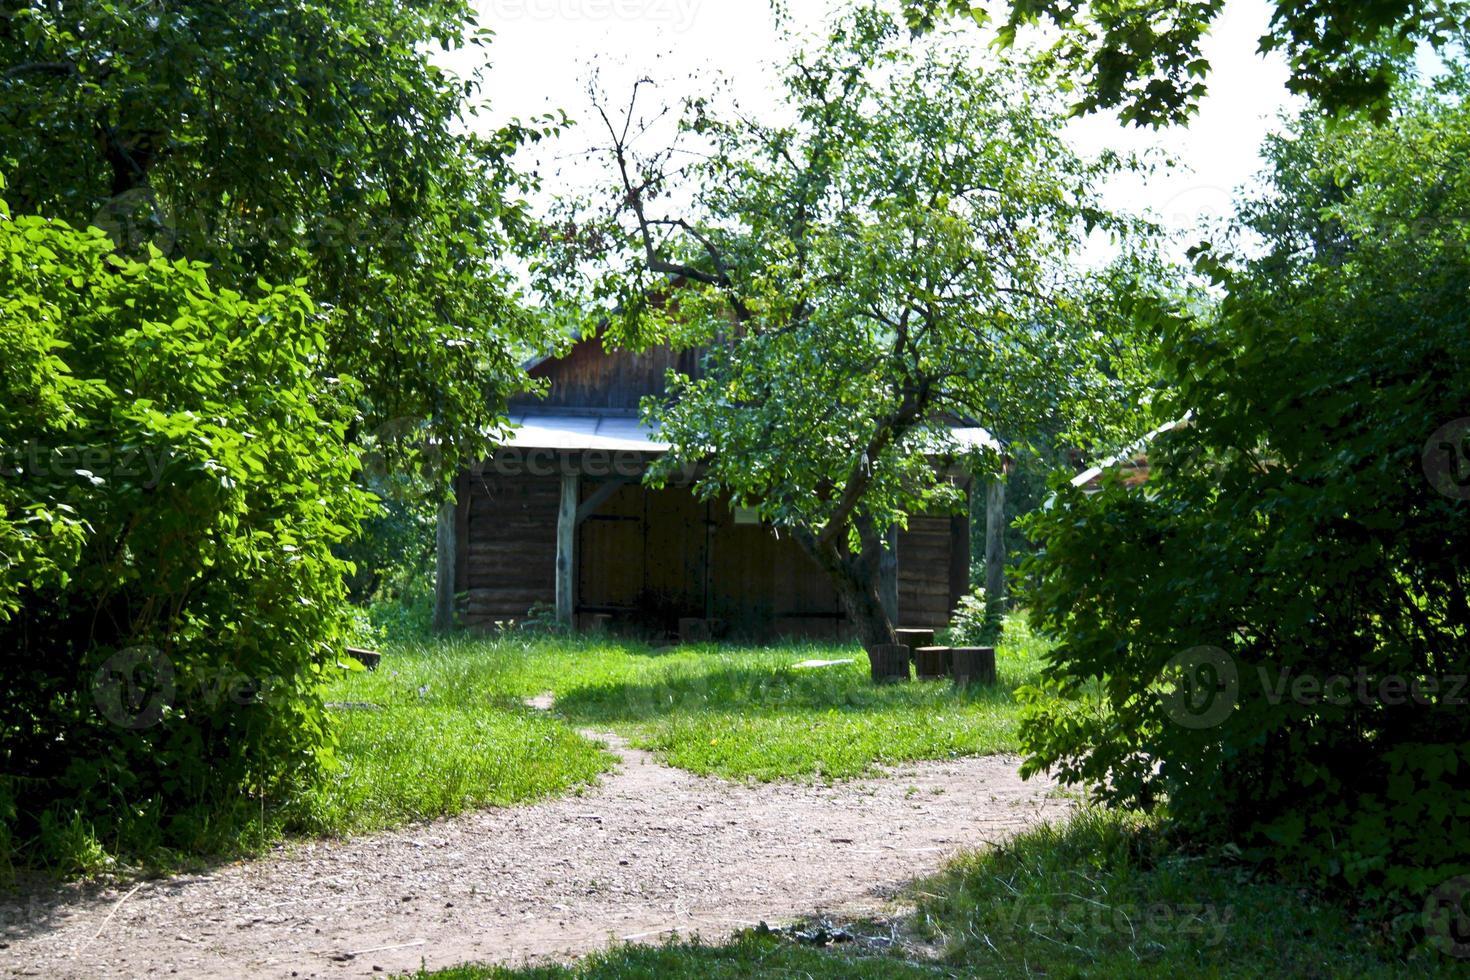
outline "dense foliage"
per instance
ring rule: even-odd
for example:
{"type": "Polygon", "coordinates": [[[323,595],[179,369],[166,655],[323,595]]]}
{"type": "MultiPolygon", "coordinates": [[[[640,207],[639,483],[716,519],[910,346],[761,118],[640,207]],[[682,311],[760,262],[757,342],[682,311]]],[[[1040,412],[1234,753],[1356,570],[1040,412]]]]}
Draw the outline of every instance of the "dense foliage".
{"type": "Polygon", "coordinates": [[[463,0],[241,3],[212,0],[83,0],[75,3],[0,3],[0,164],[16,211],[104,227],[133,255],[150,243],[168,256],[210,263],[214,281],[249,296],[257,278],[302,284],[331,316],[326,322],[328,369],[362,381],[351,442],[376,446],[394,470],[415,471],[441,489],[455,462],[482,454],[508,393],[523,383],[519,356],[544,340],[501,263],[525,220],[519,196],[529,181],[509,164],[514,149],[550,130],[549,120],[486,131],[475,116],[478,79],[459,79],[434,66],[430,52],[489,42],[463,0]]]}
{"type": "Polygon", "coordinates": [[[151,254],[140,261],[118,257],[107,235],[29,216],[13,218],[0,206],[0,451],[0,641],[7,663],[0,675],[0,843],[31,850],[29,861],[61,860],[82,843],[137,852],[160,846],[207,847],[237,816],[310,780],[329,751],[319,687],[341,653],[343,567],[330,551],[368,511],[368,499],[355,486],[356,456],[344,444],[356,392],[352,382],[320,383],[328,345],[326,320],[297,286],[255,285],[253,299],[213,285],[204,267],[151,254]]]}
{"type": "MultiPolygon", "coordinates": [[[[1000,40],[1010,45],[1026,27],[1046,27],[1057,35],[1050,54],[1059,62],[1059,83],[1078,92],[1077,110],[1118,109],[1122,118],[1146,125],[1182,122],[1194,112],[1206,90],[1211,66],[1203,51],[1203,41],[1225,12],[1227,0],[1014,0],[1007,4],[961,0],[903,0],[904,19],[916,31],[932,30],[944,16],[962,16],[984,24],[998,20],[1000,40]]],[[[1275,0],[1269,28],[1259,40],[1260,52],[1283,52],[1292,70],[1287,87],[1330,110],[1363,109],[1385,114],[1394,82],[1405,74],[1421,42],[1439,48],[1467,44],[1470,7],[1461,0],[1426,3],[1415,0],[1275,0]]]]}
{"type": "Polygon", "coordinates": [[[1470,362],[1470,114],[1462,72],[1446,93],[1409,93],[1387,125],[1334,128],[1307,119],[1270,145],[1269,189],[1245,207],[1236,247],[1205,250],[1198,259],[1226,293],[1218,321],[1177,317],[1163,325],[1174,412],[1195,411],[1194,423],[1156,446],[1154,477],[1143,494],[1114,485],[1091,499],[1067,487],[1029,526],[1045,548],[1029,565],[1035,622],[1061,639],[1045,675],[1067,693],[1099,684],[1102,706],[1040,704],[1026,725],[1030,770],[1049,768],[1114,803],[1166,803],[1169,815],[1199,837],[1233,843],[1344,885],[1371,908],[1405,912],[1400,925],[1418,923],[1423,901],[1447,880],[1470,871],[1470,688],[1470,362]]]}
{"type": "Polygon", "coordinates": [[[966,48],[906,43],[882,12],[863,5],[839,20],[826,46],[793,56],[783,76],[787,124],[761,123],[693,99],[683,135],[699,147],[696,165],[666,167],[680,145],[640,158],[629,148],[629,119],[608,126],[619,177],[611,220],[598,229],[609,274],[600,287],[617,305],[610,328],[621,338],[669,340],[706,349],[699,377],[674,377],[667,400],[645,406],[673,446],[659,472],[699,465],[699,491],[747,502],[782,533],[789,533],[831,578],[865,644],[892,642],[892,629],[877,592],[888,530],[913,514],[956,507],[962,498],[942,459],[962,456],[973,469],[997,469],[999,445],[959,444],[949,434],[957,423],[1020,439],[1057,415],[1098,423],[1133,406],[1112,325],[1124,319],[1102,312],[1136,283],[1116,268],[1096,277],[1078,271],[1077,255],[1092,230],[1131,242],[1134,226],[1100,208],[1094,185],[1120,161],[1083,161],[1063,141],[1063,114],[1024,66],[981,61],[966,48]],[[686,213],[665,202],[692,200],[686,213]]]}

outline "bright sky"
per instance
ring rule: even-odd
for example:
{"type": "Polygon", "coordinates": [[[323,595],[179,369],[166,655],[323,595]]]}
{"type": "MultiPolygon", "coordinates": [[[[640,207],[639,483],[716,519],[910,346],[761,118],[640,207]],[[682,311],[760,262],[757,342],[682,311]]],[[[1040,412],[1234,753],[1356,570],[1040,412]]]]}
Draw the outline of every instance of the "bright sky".
{"type": "MultiPolygon", "coordinates": [[[[690,90],[709,90],[717,73],[729,78],[731,93],[750,110],[770,103],[776,64],[790,45],[776,27],[767,0],[474,0],[483,25],[498,32],[489,52],[488,96],[495,121],[564,108],[579,125],[554,143],[527,156],[525,165],[540,167],[550,190],[586,188],[594,178],[606,179],[579,156],[595,137],[598,126],[586,94],[586,80],[595,66],[606,92],[624,99],[634,80],[647,74],[661,83],[663,97],[672,102],[690,90]]],[[[1181,168],[1149,177],[1120,179],[1108,190],[1109,205],[1125,210],[1151,210],[1170,229],[1187,235],[1201,221],[1228,213],[1233,192],[1258,171],[1261,140],[1291,100],[1284,87],[1288,69],[1279,57],[1264,59],[1256,54],[1257,39],[1265,30],[1270,12],[1266,0],[1230,0],[1205,49],[1214,70],[1209,80],[1212,93],[1188,128],[1141,132],[1101,116],[1079,121],[1072,127],[1076,148],[1089,155],[1107,147],[1123,150],[1160,146],[1181,162],[1181,168]]],[[[807,31],[820,26],[830,8],[826,0],[788,0],[794,21],[807,31]]],[[[463,72],[471,64],[470,57],[451,57],[447,65],[463,72]]]]}

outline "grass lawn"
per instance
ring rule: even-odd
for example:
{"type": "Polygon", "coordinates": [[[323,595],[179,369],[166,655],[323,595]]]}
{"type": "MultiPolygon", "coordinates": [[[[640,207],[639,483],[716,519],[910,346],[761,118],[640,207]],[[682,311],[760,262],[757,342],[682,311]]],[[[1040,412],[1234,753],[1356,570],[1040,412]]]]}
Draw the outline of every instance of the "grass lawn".
{"type": "Polygon", "coordinates": [[[1134,815],[1084,811],[1066,823],[1029,832],[1000,848],[961,857],[936,879],[915,886],[918,912],[903,926],[915,941],[907,953],[878,953],[860,943],[816,949],[749,933],[721,946],[689,941],[657,947],[618,946],[567,967],[508,969],[470,966],[419,976],[447,980],[520,980],[780,976],[822,978],[861,977],[1261,977],[1380,977],[1465,975],[1464,964],[1428,951],[1405,960],[1381,948],[1339,908],[1305,890],[1254,876],[1222,855],[1182,854],[1161,843],[1146,820],[1134,815]]]}
{"type": "Polygon", "coordinates": [[[612,730],[682,769],[736,779],[845,778],[871,773],[876,765],[1016,750],[1014,688],[1034,677],[1045,646],[1015,621],[998,651],[999,684],[995,689],[964,693],[941,681],[879,687],[870,682],[865,655],[858,646],[791,645],[770,647],[692,646],[656,649],[620,640],[509,634],[493,638],[462,637],[416,641],[388,647],[378,671],[346,675],[328,692],[339,737],[341,769],[319,792],[292,807],[295,829],[326,833],[369,830],[480,806],[517,803],[586,786],[614,760],[576,729],[612,730]],[[555,708],[547,714],[524,706],[523,700],[548,692],[555,694],[555,708]],[[791,669],[805,659],[847,659],[854,663],[819,669],[791,669]]]}

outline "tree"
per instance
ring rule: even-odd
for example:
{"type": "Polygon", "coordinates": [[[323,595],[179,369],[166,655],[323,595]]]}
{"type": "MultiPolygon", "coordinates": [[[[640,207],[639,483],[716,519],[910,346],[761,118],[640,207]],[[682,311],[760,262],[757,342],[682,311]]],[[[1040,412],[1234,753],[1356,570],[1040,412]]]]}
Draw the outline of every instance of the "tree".
{"type": "Polygon", "coordinates": [[[1270,143],[1267,190],[1242,208],[1240,240],[1201,252],[1198,262],[1226,294],[1217,318],[1178,315],[1165,325],[1164,365],[1172,413],[1195,412],[1193,424],[1156,443],[1146,494],[1115,485],[1090,498],[1063,486],[1053,507],[1032,517],[1028,531],[1044,545],[1028,565],[1028,601],[1038,627],[1061,640],[1043,672],[1048,687],[1076,700],[1041,701],[1022,726],[1029,773],[1047,769],[1116,805],[1166,805],[1169,818],[1200,840],[1230,843],[1347,888],[1362,907],[1391,916],[1405,938],[1437,885],[1470,871],[1470,798],[1463,767],[1470,731],[1463,690],[1470,661],[1470,373],[1464,356],[1470,312],[1466,216],[1470,214],[1470,86],[1462,69],[1442,92],[1404,91],[1389,123],[1331,127],[1310,115],[1270,143]]]}
{"type": "MultiPolygon", "coordinates": [[[[996,448],[959,447],[949,434],[953,423],[985,426],[1023,441],[1038,419],[1067,411],[1109,382],[1108,337],[1089,323],[1089,293],[1103,280],[1075,272],[1074,261],[1089,229],[1128,235],[1131,227],[1098,207],[1092,185],[1114,162],[1085,163],[1062,142],[1061,116],[1024,67],[999,63],[977,70],[972,52],[933,44],[916,51],[877,8],[860,7],[839,21],[826,47],[794,56],[783,76],[789,125],[722,118],[707,100],[691,99],[681,133],[703,144],[689,166],[668,165],[686,149],[676,141],[645,158],[633,152],[640,83],[621,121],[604,111],[617,184],[609,211],[573,225],[566,248],[573,258],[596,257],[607,271],[594,292],[613,306],[608,331],[625,344],[665,340],[707,348],[700,376],[673,376],[666,401],[644,404],[674,447],[655,471],[655,480],[687,466],[697,467],[699,492],[751,505],[780,532],[790,534],[830,578],[865,644],[892,643],[894,629],[880,599],[878,571],[890,530],[918,512],[956,507],[961,494],[940,458],[987,470],[999,465],[996,448]],[[689,200],[687,211],[664,203],[689,200]]],[[[1133,403],[1117,397],[1094,420],[1133,403]]]]}
{"type": "Polygon", "coordinates": [[[316,365],[326,346],[326,319],[298,287],[258,284],[253,299],[213,285],[204,267],[152,253],[141,260],[121,259],[104,233],[10,212],[0,203],[0,350],[7,368],[0,377],[0,638],[7,664],[0,676],[0,864],[9,864],[11,845],[30,848],[33,863],[67,860],[66,841],[119,842],[128,849],[220,847],[269,801],[278,801],[316,779],[331,749],[321,692],[327,669],[335,669],[345,640],[342,564],[331,551],[367,512],[369,500],[356,484],[357,457],[345,441],[357,390],[350,380],[323,387],[316,365]]]}
{"type": "Polygon", "coordinates": [[[517,197],[529,180],[511,167],[510,156],[523,142],[549,132],[550,122],[509,126],[481,138],[471,132],[478,81],[454,78],[432,64],[429,49],[488,43],[467,2],[452,0],[407,4],[385,0],[336,5],[293,0],[268,5],[207,0],[82,0],[76,3],[0,3],[0,164],[16,211],[105,227],[126,254],[143,255],[150,244],[169,256],[208,263],[218,284],[253,294],[257,280],[300,283],[330,313],[323,376],[353,376],[364,385],[350,440],[374,445],[388,467],[413,469],[442,486],[459,461],[480,456],[500,420],[505,396],[521,384],[521,351],[543,345],[536,319],[521,305],[500,260],[514,244],[525,215],[517,197]]]}
{"type": "MultiPolygon", "coordinates": [[[[1226,0],[1088,0],[1016,0],[1008,5],[999,29],[1001,42],[1012,45],[1022,28],[1044,24],[1061,32],[1052,49],[1070,84],[1081,88],[1077,111],[1120,108],[1123,118],[1145,126],[1181,122],[1194,112],[1205,91],[1210,65],[1201,50],[1201,42],[1226,8],[1226,0]]],[[[1260,39],[1260,52],[1284,51],[1292,69],[1289,88],[1331,110],[1368,108],[1380,117],[1386,112],[1392,84],[1403,75],[1421,41],[1438,48],[1466,44],[1470,6],[1459,0],[1426,3],[1410,0],[1364,3],[1357,0],[1276,0],[1270,28],[1260,39]]],[[[985,25],[1000,4],[958,0],[904,0],[904,16],[914,31],[930,31],[945,17],[969,17],[985,25]]]]}

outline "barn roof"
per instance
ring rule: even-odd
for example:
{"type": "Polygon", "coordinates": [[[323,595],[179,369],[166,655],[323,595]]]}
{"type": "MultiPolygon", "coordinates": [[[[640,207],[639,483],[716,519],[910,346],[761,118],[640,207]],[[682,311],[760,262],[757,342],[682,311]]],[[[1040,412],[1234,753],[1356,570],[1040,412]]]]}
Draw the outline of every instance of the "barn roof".
{"type": "MultiPolygon", "coordinates": [[[[630,451],[660,454],[670,449],[670,444],[660,439],[657,425],[646,424],[637,416],[627,412],[587,410],[523,410],[510,412],[510,421],[513,427],[504,442],[504,446],[523,449],[630,451]]],[[[980,448],[1001,452],[1001,443],[984,428],[966,425],[950,428],[951,445],[935,446],[935,452],[962,451],[980,448]]]]}
{"type": "Polygon", "coordinates": [[[503,444],[509,447],[564,450],[632,451],[659,454],[668,450],[671,444],[658,440],[658,427],[645,424],[637,416],[622,412],[560,412],[520,411],[511,413],[510,418],[513,428],[503,444]]]}
{"type": "Polygon", "coordinates": [[[1094,493],[1101,489],[1101,478],[1111,470],[1126,471],[1125,481],[1132,485],[1139,485],[1146,482],[1150,474],[1150,469],[1147,452],[1152,443],[1161,436],[1176,429],[1188,427],[1193,419],[1192,410],[1181,419],[1169,422],[1152,431],[1124,449],[1122,453],[1076,476],[1071,482],[1072,486],[1083,489],[1086,493],[1094,493]]]}

